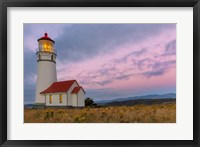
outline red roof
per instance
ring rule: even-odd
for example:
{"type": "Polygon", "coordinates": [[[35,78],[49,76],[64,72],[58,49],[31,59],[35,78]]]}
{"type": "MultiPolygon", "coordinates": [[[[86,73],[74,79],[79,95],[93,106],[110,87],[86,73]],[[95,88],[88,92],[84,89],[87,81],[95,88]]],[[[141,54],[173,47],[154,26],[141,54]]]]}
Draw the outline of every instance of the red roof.
{"type": "Polygon", "coordinates": [[[76,82],[76,80],[68,80],[70,81],[65,81],[55,82],[45,90],[40,93],[40,94],[51,93],[66,92],[68,91],[74,82],[76,82]]]}
{"type": "Polygon", "coordinates": [[[39,38],[38,41],[41,40],[49,40],[53,42],[54,43],[55,43],[54,40],[53,40],[50,38],[49,38],[47,33],[45,33],[43,37],[39,38]]]}
{"type": "Polygon", "coordinates": [[[80,86],[76,87],[75,87],[71,93],[77,94],[80,90],[81,89],[85,92],[83,88],[80,86]]]}

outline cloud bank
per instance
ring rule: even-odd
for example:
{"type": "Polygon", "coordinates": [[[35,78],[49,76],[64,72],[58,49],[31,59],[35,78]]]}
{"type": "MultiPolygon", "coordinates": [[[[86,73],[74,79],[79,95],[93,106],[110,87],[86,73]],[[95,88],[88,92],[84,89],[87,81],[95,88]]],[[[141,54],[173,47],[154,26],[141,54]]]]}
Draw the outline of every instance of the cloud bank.
{"type": "Polygon", "coordinates": [[[55,40],[57,52],[57,72],[58,80],[62,80],[77,79],[80,84],[85,88],[87,95],[95,99],[95,100],[108,99],[155,93],[175,92],[176,78],[176,24],[59,24],[44,24],[26,24],[24,28],[24,36],[29,36],[24,40],[25,64],[25,78],[25,97],[30,97],[34,98],[36,75],[36,56],[34,53],[35,48],[37,48],[37,39],[43,35],[45,28],[50,37],[55,40]]]}

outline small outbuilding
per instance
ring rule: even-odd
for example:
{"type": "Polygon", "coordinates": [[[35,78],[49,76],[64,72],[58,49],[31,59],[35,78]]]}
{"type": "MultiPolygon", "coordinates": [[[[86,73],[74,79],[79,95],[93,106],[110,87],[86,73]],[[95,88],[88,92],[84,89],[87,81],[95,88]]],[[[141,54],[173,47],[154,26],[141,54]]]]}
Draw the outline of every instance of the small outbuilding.
{"type": "Polygon", "coordinates": [[[45,99],[45,106],[65,106],[80,107],[84,107],[85,105],[85,99],[84,97],[85,93],[84,89],[80,86],[76,80],[67,80],[69,81],[65,81],[55,82],[48,87],[48,88],[41,92],[39,93],[43,95],[44,95],[45,99]]]}

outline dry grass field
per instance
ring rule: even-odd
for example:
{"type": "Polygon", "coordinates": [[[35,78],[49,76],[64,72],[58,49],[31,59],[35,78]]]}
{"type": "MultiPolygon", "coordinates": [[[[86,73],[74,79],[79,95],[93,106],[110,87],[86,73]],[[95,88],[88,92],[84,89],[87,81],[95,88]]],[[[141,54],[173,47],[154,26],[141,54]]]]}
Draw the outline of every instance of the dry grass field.
{"type": "Polygon", "coordinates": [[[65,109],[52,108],[38,109],[30,109],[26,108],[24,111],[24,122],[27,123],[175,123],[176,121],[176,104],[174,103],[165,103],[167,104],[146,105],[124,106],[112,106],[97,108],[92,108],[88,107],[80,109],[81,108],[65,109]]]}

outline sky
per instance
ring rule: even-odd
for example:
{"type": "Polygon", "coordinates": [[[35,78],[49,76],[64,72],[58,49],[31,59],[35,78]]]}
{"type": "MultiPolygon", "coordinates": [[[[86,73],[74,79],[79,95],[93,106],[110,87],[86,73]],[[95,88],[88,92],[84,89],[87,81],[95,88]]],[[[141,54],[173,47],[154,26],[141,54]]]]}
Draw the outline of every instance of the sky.
{"type": "Polygon", "coordinates": [[[76,79],[86,92],[86,97],[91,97],[96,101],[103,100],[107,100],[119,98],[125,98],[135,96],[139,96],[151,94],[162,94],[176,92],[176,24],[24,24],[24,97],[25,103],[33,103],[35,99],[35,94],[37,75],[37,65],[36,50],[38,46],[37,40],[47,32],[49,37],[55,41],[55,47],[57,51],[56,67],[57,69],[57,77],[58,81],[62,81],[76,79]]]}

